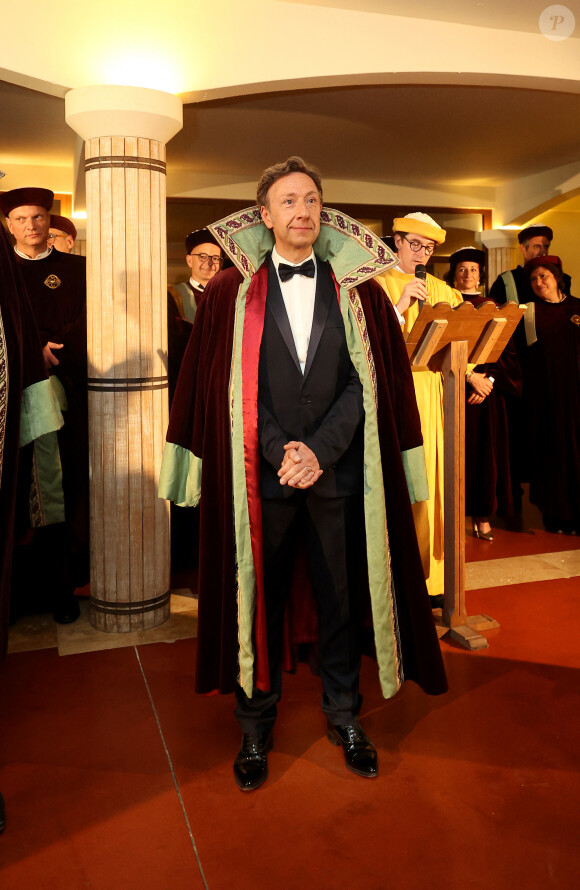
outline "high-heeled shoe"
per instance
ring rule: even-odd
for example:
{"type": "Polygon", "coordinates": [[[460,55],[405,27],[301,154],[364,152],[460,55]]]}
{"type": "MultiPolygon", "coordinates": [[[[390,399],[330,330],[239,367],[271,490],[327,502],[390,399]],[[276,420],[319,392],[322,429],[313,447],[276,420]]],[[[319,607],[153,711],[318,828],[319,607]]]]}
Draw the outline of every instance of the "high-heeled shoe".
{"type": "Polygon", "coordinates": [[[491,528],[489,532],[483,532],[479,527],[477,521],[473,520],[473,531],[474,537],[490,542],[494,541],[493,540],[493,533],[491,528]]]}

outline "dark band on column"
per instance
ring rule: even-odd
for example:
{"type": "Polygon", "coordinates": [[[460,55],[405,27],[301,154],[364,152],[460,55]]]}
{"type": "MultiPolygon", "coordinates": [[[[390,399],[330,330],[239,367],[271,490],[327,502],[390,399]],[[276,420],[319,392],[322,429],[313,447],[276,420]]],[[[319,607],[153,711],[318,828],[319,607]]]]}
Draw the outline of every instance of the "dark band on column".
{"type": "Polygon", "coordinates": [[[170,591],[151,599],[138,601],[122,602],[102,600],[90,595],[90,604],[91,608],[100,613],[114,615],[135,615],[149,612],[167,605],[170,600],[170,591]]]}
{"type": "Polygon", "coordinates": [[[166,174],[166,162],[155,158],[148,158],[120,155],[122,156],[102,156],[90,158],[85,161],[85,171],[107,168],[135,168],[145,170],[149,170],[166,174]]]}
{"type": "Polygon", "coordinates": [[[114,392],[144,391],[164,389],[168,387],[168,377],[166,375],[157,377],[107,378],[88,378],[87,382],[89,391],[114,392]]]}

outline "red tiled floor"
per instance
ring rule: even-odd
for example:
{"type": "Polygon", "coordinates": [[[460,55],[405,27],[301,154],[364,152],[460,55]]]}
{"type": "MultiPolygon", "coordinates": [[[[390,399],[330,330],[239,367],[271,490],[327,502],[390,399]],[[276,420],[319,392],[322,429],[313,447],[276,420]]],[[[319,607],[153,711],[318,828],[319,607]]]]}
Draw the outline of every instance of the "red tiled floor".
{"type": "Polygon", "coordinates": [[[488,631],[485,635],[489,643],[489,648],[480,652],[487,658],[505,658],[580,669],[580,648],[578,643],[580,628],[580,578],[575,577],[532,583],[525,583],[496,588],[467,591],[466,596],[466,607],[468,615],[484,613],[500,621],[500,629],[488,631]]]}
{"type": "Polygon", "coordinates": [[[570,734],[579,727],[574,705],[577,674],[574,669],[504,660],[497,651],[486,658],[443,645],[452,691],[433,700],[411,683],[391,702],[382,701],[373,664],[365,662],[362,679],[365,701],[363,723],[380,750],[381,774],[377,781],[365,781],[345,772],[340,752],[326,742],[319,707],[319,682],[303,667],[285,682],[285,694],[277,725],[268,783],[257,793],[243,796],[233,784],[232,763],[239,739],[231,713],[232,702],[221,698],[193,698],[180,687],[180,676],[191,671],[192,645],[187,640],[176,657],[174,677],[166,653],[149,646],[142,656],[186,804],[209,887],[226,889],[232,882],[232,862],[236,863],[235,887],[334,888],[344,883],[371,890],[386,888],[511,887],[516,875],[527,888],[572,887],[575,872],[579,754],[570,734]],[[196,727],[206,725],[210,746],[199,762],[196,727]]]}
{"type": "Polygon", "coordinates": [[[51,650],[10,656],[0,672],[2,725],[0,785],[7,800],[8,825],[0,841],[0,884],[2,890],[92,888],[208,888],[212,890],[334,890],[345,885],[357,889],[505,890],[513,888],[567,890],[577,885],[580,781],[578,682],[578,578],[468,592],[468,612],[485,611],[500,620],[501,628],[488,634],[489,649],[471,653],[442,642],[450,684],[448,694],[431,699],[410,683],[389,703],[381,699],[374,663],[364,660],[361,682],[364,695],[363,724],[379,748],[380,777],[370,782],[345,771],[341,752],[327,743],[319,702],[319,682],[304,666],[286,679],[267,783],[257,792],[244,795],[234,785],[231,765],[240,740],[229,697],[194,695],[195,640],[139,646],[138,653],[175,773],[206,880],[201,876],[135,651],[129,648],[60,658],[51,650]]]}
{"type": "Polygon", "coordinates": [[[534,533],[526,532],[517,533],[495,528],[493,529],[494,537],[493,543],[477,539],[468,533],[466,537],[465,554],[466,562],[471,562],[494,559],[532,555],[553,552],[559,552],[580,549],[580,537],[573,535],[560,535],[548,533],[542,529],[533,529],[534,533]]]}
{"type": "Polygon", "coordinates": [[[1,890],[29,888],[74,888],[78,887],[159,888],[159,862],[170,886],[203,887],[196,862],[134,651],[122,649],[61,658],[52,650],[9,656],[0,674],[2,727],[0,742],[0,787],[7,803],[7,828],[0,840],[1,890]]]}

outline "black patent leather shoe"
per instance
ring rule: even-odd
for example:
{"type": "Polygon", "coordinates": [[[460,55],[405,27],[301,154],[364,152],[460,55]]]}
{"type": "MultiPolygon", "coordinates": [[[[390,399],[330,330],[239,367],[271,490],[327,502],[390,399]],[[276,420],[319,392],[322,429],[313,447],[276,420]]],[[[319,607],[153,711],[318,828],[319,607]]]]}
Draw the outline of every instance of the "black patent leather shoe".
{"type": "Polygon", "coordinates": [[[327,736],[330,742],[336,746],[342,745],[347,769],[358,775],[369,778],[375,778],[378,774],[377,752],[370,740],[358,723],[349,724],[338,726],[329,723],[327,727],[327,736]]]}
{"type": "Polygon", "coordinates": [[[270,731],[250,734],[244,734],[242,738],[242,744],[233,766],[235,782],[242,791],[252,791],[261,786],[268,776],[267,753],[272,748],[272,736],[270,731]]]}

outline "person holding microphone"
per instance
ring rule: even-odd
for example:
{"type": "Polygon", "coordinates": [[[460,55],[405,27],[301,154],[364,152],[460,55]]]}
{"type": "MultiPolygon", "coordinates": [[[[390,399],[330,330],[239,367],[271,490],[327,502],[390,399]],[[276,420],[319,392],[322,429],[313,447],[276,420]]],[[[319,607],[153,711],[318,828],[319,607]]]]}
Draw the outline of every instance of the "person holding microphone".
{"type": "MultiPolygon", "coordinates": [[[[443,384],[441,373],[432,371],[426,366],[412,367],[413,379],[422,428],[430,499],[413,505],[414,521],[432,608],[443,607],[444,566],[443,384]]],[[[421,212],[414,212],[395,219],[393,223],[394,242],[400,264],[375,278],[384,289],[388,298],[402,318],[404,335],[411,330],[424,303],[436,304],[444,301],[456,307],[463,301],[460,293],[426,271],[425,266],[438,247],[445,242],[446,232],[428,215],[421,212]]]]}

